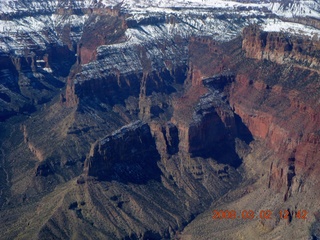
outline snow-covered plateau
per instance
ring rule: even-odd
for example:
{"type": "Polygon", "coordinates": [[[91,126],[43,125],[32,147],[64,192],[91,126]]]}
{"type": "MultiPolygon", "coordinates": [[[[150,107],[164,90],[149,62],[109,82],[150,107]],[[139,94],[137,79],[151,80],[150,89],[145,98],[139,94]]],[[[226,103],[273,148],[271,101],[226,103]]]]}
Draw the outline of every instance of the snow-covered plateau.
{"type": "Polygon", "coordinates": [[[72,11],[67,14],[58,10],[79,9],[110,8],[120,8],[122,13],[127,13],[127,21],[134,21],[138,24],[147,19],[155,18],[164,19],[156,24],[142,24],[135,28],[128,28],[126,32],[127,41],[115,47],[123,47],[144,42],[151,42],[155,39],[169,39],[177,35],[187,38],[192,35],[200,35],[211,36],[214,40],[225,41],[229,40],[240,34],[243,27],[249,24],[256,23],[260,24],[265,31],[281,31],[313,37],[319,35],[319,30],[313,26],[307,26],[297,23],[297,19],[320,19],[320,5],[318,1],[291,1],[290,3],[278,1],[250,1],[250,3],[218,0],[178,0],[174,1],[166,0],[109,0],[57,1],[47,0],[43,1],[1,0],[0,5],[0,52],[18,55],[23,55],[25,49],[38,50],[44,50],[50,44],[56,44],[63,45],[62,35],[57,33],[57,29],[63,29],[70,26],[70,42],[77,43],[81,38],[82,32],[90,13],[72,11]],[[171,17],[175,18],[176,22],[164,21],[171,17]]]}

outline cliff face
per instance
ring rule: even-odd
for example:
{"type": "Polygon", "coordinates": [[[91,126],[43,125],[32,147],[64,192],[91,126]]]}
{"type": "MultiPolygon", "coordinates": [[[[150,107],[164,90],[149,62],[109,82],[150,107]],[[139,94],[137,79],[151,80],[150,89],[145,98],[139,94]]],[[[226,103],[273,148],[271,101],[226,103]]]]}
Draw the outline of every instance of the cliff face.
{"type": "Polygon", "coordinates": [[[83,33],[79,43],[79,47],[78,52],[79,63],[84,64],[96,59],[96,51],[99,46],[104,45],[108,45],[117,43],[122,42],[126,40],[126,36],[124,34],[126,27],[124,16],[120,16],[120,14],[114,14],[107,12],[102,12],[98,14],[95,11],[95,14],[91,14],[91,16],[87,19],[86,24],[83,29],[83,33]],[[93,39],[92,36],[96,36],[93,39]]]}
{"type": "Polygon", "coordinates": [[[217,93],[209,93],[200,97],[199,102],[196,106],[192,118],[184,123],[180,120],[178,125],[180,134],[180,148],[189,153],[194,157],[205,157],[203,158],[211,157],[217,160],[218,162],[227,163],[235,167],[240,165],[241,161],[235,152],[235,139],[238,135],[235,117],[233,113],[227,104],[221,100],[222,96],[217,93]]]}
{"type": "MultiPolygon", "coordinates": [[[[195,56],[202,50],[193,50],[192,44],[200,44],[218,58],[211,58],[206,55],[201,57],[210,59],[215,68],[207,69],[205,65],[200,65],[201,61],[190,65],[188,72],[183,67],[171,71],[165,70],[159,73],[151,72],[134,75],[128,69],[120,71],[119,63],[124,61],[109,47],[107,52],[114,54],[116,60],[113,66],[117,67],[117,71],[111,72],[112,67],[107,64],[99,80],[93,78],[89,81],[82,81],[95,74],[85,69],[76,78],[74,94],[84,100],[92,93],[102,102],[109,105],[125,104],[127,111],[129,106],[126,100],[129,95],[138,99],[140,111],[134,110],[138,117],[148,120],[163,116],[167,121],[171,120],[176,127],[179,138],[179,146],[172,149],[167,137],[167,133],[163,132],[162,139],[163,143],[157,143],[158,149],[160,145],[164,150],[158,151],[162,157],[166,154],[171,155],[179,151],[192,157],[210,157],[233,166],[238,166],[242,163],[235,151],[235,139],[239,138],[249,143],[252,135],[255,139],[263,140],[279,159],[271,163],[268,186],[282,192],[286,200],[292,188],[296,191],[302,187],[304,176],[300,175],[315,164],[313,160],[308,163],[307,151],[317,152],[317,127],[319,123],[316,93],[318,72],[309,69],[316,68],[316,64],[310,64],[307,51],[298,51],[298,47],[305,47],[303,41],[316,48],[317,42],[306,39],[292,38],[288,39],[286,35],[279,33],[265,33],[254,27],[248,27],[243,33],[242,47],[247,57],[254,58],[258,60],[267,59],[277,64],[268,65],[258,61],[250,67],[243,62],[239,65],[240,57],[231,58],[219,44],[206,40],[192,39],[190,48],[195,56]],[[170,104],[169,99],[163,99],[154,93],[160,90],[162,94],[171,94],[178,90],[169,91],[171,83],[183,83],[187,86],[192,86],[183,95],[174,99],[172,112],[168,114],[163,113],[171,109],[163,106],[170,104]],[[186,75],[186,82],[171,73],[186,75]],[[236,74],[224,73],[226,66],[236,74]],[[109,93],[101,88],[107,84],[109,93]],[[113,92],[117,92],[117,98],[111,97],[113,92]],[[152,108],[154,112],[158,111],[160,115],[152,115],[152,108]],[[299,58],[307,59],[300,65],[299,58]],[[202,77],[213,75],[202,82],[202,77]],[[288,67],[288,61],[296,65],[288,67]],[[300,187],[295,187],[294,182],[298,182],[300,187]],[[225,151],[231,154],[220,154],[225,151]],[[300,79],[306,79],[302,83],[300,79]],[[291,44],[292,48],[287,48],[291,44]],[[304,92],[299,91],[303,88],[304,92]]],[[[142,61],[130,66],[143,72],[152,69],[162,62],[155,63],[152,59],[142,61]]],[[[123,54],[127,54],[126,61],[139,53],[147,52],[151,53],[153,49],[148,46],[144,49],[129,54],[125,48],[123,54]]],[[[101,50],[97,61],[90,63],[94,65],[103,62],[107,49],[101,50]]],[[[161,127],[152,134],[158,135],[161,127]]]]}
{"type": "Polygon", "coordinates": [[[64,86],[63,78],[67,76],[71,67],[75,62],[75,52],[70,51],[67,46],[55,46],[53,45],[46,50],[48,51],[26,51],[23,56],[13,56],[5,55],[1,56],[1,60],[3,63],[0,68],[0,73],[2,78],[0,94],[2,100],[0,104],[1,109],[1,122],[13,115],[22,114],[29,114],[35,111],[37,107],[49,102],[64,86]]]}
{"type": "Polygon", "coordinates": [[[271,165],[269,186],[278,190],[283,189],[285,201],[292,192],[301,191],[306,178],[305,171],[316,175],[318,171],[315,165],[318,158],[313,152],[318,152],[317,129],[319,125],[319,107],[316,90],[319,84],[316,80],[319,76],[317,71],[319,58],[315,55],[318,50],[319,42],[310,40],[291,37],[290,39],[282,34],[264,33],[255,28],[247,28],[244,32],[243,48],[246,52],[246,56],[255,58],[260,60],[265,59],[282,64],[295,64],[290,67],[278,66],[266,67],[265,72],[269,71],[268,75],[259,73],[258,79],[253,78],[255,70],[250,70],[250,74],[239,75],[231,91],[231,104],[247,126],[253,135],[266,141],[269,146],[280,159],[271,165]],[[279,80],[271,79],[276,71],[280,72],[279,80]],[[243,96],[247,96],[244,100],[243,96]]]}
{"type": "Polygon", "coordinates": [[[0,109],[1,121],[20,114],[29,114],[42,107],[61,91],[64,87],[66,78],[69,74],[71,67],[76,63],[86,63],[95,58],[97,46],[114,43],[125,40],[124,31],[126,27],[123,19],[119,15],[119,9],[111,9],[102,4],[91,5],[83,1],[37,1],[25,2],[16,1],[13,5],[10,1],[1,3],[0,17],[1,33],[0,41],[1,57],[3,63],[0,68],[2,78],[1,87],[1,96],[0,109]],[[93,35],[97,37],[92,41],[87,39],[93,35]]]}
{"type": "Polygon", "coordinates": [[[114,180],[127,183],[128,182],[143,184],[152,179],[160,181],[160,170],[157,165],[160,156],[156,149],[155,141],[152,136],[148,125],[138,121],[124,127],[115,132],[111,135],[101,140],[92,146],[89,157],[86,161],[85,166],[85,170],[88,176],[96,177],[100,180],[105,180],[109,181],[114,180]]]}
{"type": "MultiPolygon", "coordinates": [[[[153,232],[152,239],[171,238],[196,215],[208,206],[212,200],[217,198],[234,187],[241,178],[240,174],[236,172],[235,167],[239,166],[238,156],[234,147],[235,143],[228,145],[226,151],[234,151],[229,154],[224,153],[220,156],[207,154],[207,149],[198,150],[191,147],[189,152],[184,151],[184,144],[196,147],[196,143],[200,144],[208,141],[206,146],[219,147],[228,143],[224,142],[218,146],[211,145],[219,142],[221,136],[227,136],[228,132],[225,128],[219,129],[220,125],[213,122],[197,122],[199,132],[211,129],[214,136],[202,134],[200,140],[195,139],[195,135],[190,134],[187,144],[181,137],[183,129],[170,122],[163,125],[153,120],[147,124],[140,121],[129,124],[92,145],[90,153],[85,162],[84,173],[77,180],[80,189],[84,186],[86,194],[95,202],[93,212],[99,213],[97,217],[93,219],[86,206],[80,206],[76,208],[82,209],[83,219],[90,219],[96,224],[100,223],[100,228],[112,232],[119,238],[129,237],[133,239],[138,232],[142,236],[149,236],[149,231],[153,232]],[[128,226],[136,228],[134,232],[125,226],[125,231],[115,232],[109,228],[110,225],[123,226],[122,217],[133,215],[139,217],[139,224],[130,216],[127,221],[128,226]],[[112,213],[112,217],[99,214],[105,211],[112,213]],[[107,190],[97,191],[100,186],[103,190],[108,184],[107,190]],[[222,161],[224,155],[228,160],[222,161]],[[231,155],[238,159],[231,159],[231,155]]],[[[219,118],[212,107],[206,110],[209,115],[214,115],[217,122],[219,118]]],[[[49,224],[45,224],[46,228],[51,229],[47,234],[54,229],[49,224]]],[[[190,124],[189,131],[195,133],[195,129],[190,124]]],[[[66,218],[70,218],[66,211],[66,218]]],[[[63,228],[57,225],[56,229],[63,228]]],[[[54,217],[54,222],[59,221],[54,217]]]]}
{"type": "MultiPolygon", "coordinates": [[[[244,157],[242,164],[252,176],[256,176],[259,180],[249,188],[245,188],[236,192],[240,195],[242,190],[247,197],[241,198],[235,202],[222,204],[219,208],[228,209],[237,208],[240,204],[242,208],[263,209],[272,206],[275,218],[278,210],[286,206],[292,218],[287,221],[293,229],[301,223],[293,219],[297,216],[294,209],[305,207],[316,211],[314,207],[307,205],[314,200],[313,196],[318,194],[315,186],[318,185],[319,164],[319,145],[318,138],[319,118],[319,88],[318,57],[315,57],[319,41],[312,39],[289,36],[282,33],[271,33],[263,32],[253,26],[243,30],[243,38],[240,44],[235,41],[226,45],[223,52],[210,59],[212,66],[227,66],[229,71],[233,72],[234,80],[225,90],[233,114],[238,116],[255,139],[250,145],[250,153],[244,157]],[[305,47],[309,47],[315,51],[304,51],[305,47]],[[254,198],[256,203],[251,203],[254,198]],[[275,204],[275,199],[279,203],[275,204]]],[[[269,239],[277,236],[276,231],[285,230],[286,226],[277,220],[257,223],[260,229],[253,230],[249,227],[244,227],[244,232],[238,231],[239,236],[246,236],[250,238],[269,239]]],[[[183,237],[193,237],[199,233],[195,230],[206,223],[210,229],[218,229],[233,234],[233,230],[228,231],[228,226],[224,226],[217,222],[210,222],[204,217],[199,217],[186,228],[183,237]]],[[[202,75],[216,74],[221,73],[223,68],[213,67],[209,70],[196,60],[202,55],[195,52],[193,67],[199,69],[202,75]]],[[[215,238],[224,238],[226,234],[213,234],[196,236],[200,239],[215,238]]],[[[202,51],[209,51],[211,43],[204,43],[196,47],[202,51]]],[[[311,215],[309,221],[316,225],[318,220],[311,215]]],[[[296,234],[288,233],[288,235],[296,239],[296,234]]],[[[309,234],[307,229],[301,236],[305,236],[309,234]]],[[[315,227],[312,233],[318,236],[315,227]]]]}
{"type": "MultiPolygon", "coordinates": [[[[232,76],[226,75],[215,76],[207,80],[204,85],[194,69],[188,72],[185,82],[168,74],[167,78],[163,77],[165,86],[161,86],[161,72],[156,75],[152,75],[157,81],[147,77],[145,80],[160,84],[155,88],[149,85],[144,90],[141,85],[140,93],[136,96],[130,92],[123,92],[124,101],[118,102],[105,101],[109,106],[121,104],[128,109],[127,99],[138,97],[139,104],[150,110],[136,116],[144,119],[145,123],[138,121],[127,125],[92,145],[90,153],[85,162],[84,174],[76,180],[79,185],[89,186],[97,180],[103,185],[105,181],[111,184],[110,188],[119,189],[117,182],[125,184],[121,195],[110,196],[111,203],[117,203],[119,208],[115,214],[121,216],[125,214],[136,214],[143,223],[137,230],[143,236],[149,233],[142,227],[147,225],[153,232],[161,234],[152,236],[156,239],[173,237],[176,231],[180,229],[212,201],[236,186],[241,177],[236,169],[240,166],[242,160],[238,153],[238,142],[247,143],[243,138],[243,125],[227,103],[223,90],[234,80],[232,76]],[[178,92],[181,82],[187,85],[191,85],[196,91],[178,92]],[[165,213],[177,207],[182,205],[183,213],[179,210],[174,213],[174,220],[165,213]],[[153,198],[153,188],[161,194],[161,202],[153,198]],[[145,198],[134,194],[151,196],[147,204],[143,202],[145,198]],[[189,110],[192,114],[183,114],[183,109],[193,105],[189,110]],[[169,105],[174,104],[173,110],[161,104],[161,101],[169,105]],[[136,209],[141,203],[145,206],[138,213],[136,209]],[[168,91],[166,86],[175,87],[175,91],[168,91]],[[157,106],[160,114],[155,114],[157,106]],[[135,186],[135,194],[130,191],[135,186]],[[221,79],[228,79],[227,83],[221,79]]],[[[90,92],[84,92],[80,96],[79,106],[90,103],[86,98],[90,92]]],[[[95,188],[89,191],[94,200],[109,205],[97,195],[95,188]]],[[[116,234],[119,237],[130,236],[130,230],[116,234]]],[[[114,220],[108,218],[104,221],[114,224],[114,220]]],[[[136,226],[130,217],[130,226],[136,226]]],[[[105,223],[100,227],[109,229],[105,223]]],[[[76,87],[80,89],[85,85],[80,84],[76,87]]],[[[142,84],[146,75],[142,75],[142,84]]],[[[101,97],[98,90],[96,97],[101,97]]]]}
{"type": "Polygon", "coordinates": [[[259,26],[253,25],[255,26],[249,27],[244,29],[243,34],[243,41],[242,45],[243,49],[246,53],[247,57],[261,60],[264,59],[281,64],[293,64],[297,65],[301,67],[309,68],[319,70],[320,65],[319,61],[320,53],[320,44],[316,36],[315,36],[313,41],[310,37],[302,36],[291,36],[290,33],[276,32],[265,32],[260,29],[259,26]]]}
{"type": "Polygon", "coordinates": [[[254,136],[267,142],[268,147],[273,150],[278,159],[271,163],[270,170],[270,179],[267,186],[283,192],[285,201],[292,192],[301,191],[306,179],[305,173],[308,172],[308,176],[309,180],[318,173],[317,163],[319,158],[316,155],[318,151],[317,130],[319,123],[319,117],[317,113],[319,106],[315,103],[316,99],[306,99],[305,93],[300,93],[296,90],[283,91],[279,93],[279,86],[274,86],[270,89],[262,88],[256,88],[254,84],[245,86],[243,83],[243,75],[241,81],[234,85],[231,101],[237,114],[241,117],[253,135],[254,136]],[[251,96],[246,98],[245,102],[242,96],[251,96]]]}

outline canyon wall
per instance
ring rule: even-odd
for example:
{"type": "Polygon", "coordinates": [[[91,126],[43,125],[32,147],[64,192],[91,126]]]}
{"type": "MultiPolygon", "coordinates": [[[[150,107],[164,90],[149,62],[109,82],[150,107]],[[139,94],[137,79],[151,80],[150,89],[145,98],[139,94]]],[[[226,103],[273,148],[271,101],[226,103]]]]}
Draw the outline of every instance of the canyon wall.
{"type": "Polygon", "coordinates": [[[160,156],[156,149],[155,141],[152,137],[149,126],[146,124],[138,121],[122,128],[93,145],[91,149],[90,154],[85,164],[85,171],[88,176],[95,177],[101,180],[115,180],[120,182],[145,183],[150,179],[160,180],[160,170],[157,165],[160,156]]]}
{"type": "Polygon", "coordinates": [[[306,36],[292,35],[282,32],[263,32],[258,25],[254,25],[243,30],[243,41],[242,46],[248,58],[253,58],[261,60],[264,59],[281,64],[293,64],[302,68],[309,68],[319,70],[320,66],[320,43],[316,36],[312,39],[306,36]]]}
{"type": "Polygon", "coordinates": [[[319,47],[319,41],[286,35],[282,33],[265,33],[255,27],[248,27],[244,32],[242,47],[247,57],[256,59],[261,61],[265,59],[278,64],[265,65],[257,62],[258,68],[264,68],[262,73],[249,67],[247,73],[238,74],[236,80],[231,89],[230,102],[235,111],[241,118],[255,138],[266,141],[268,147],[273,150],[276,158],[270,167],[268,186],[284,193],[284,201],[294,193],[302,191],[306,178],[312,179],[319,171],[319,159],[318,127],[320,123],[319,106],[317,89],[319,88],[318,77],[319,58],[317,54],[319,47]]]}

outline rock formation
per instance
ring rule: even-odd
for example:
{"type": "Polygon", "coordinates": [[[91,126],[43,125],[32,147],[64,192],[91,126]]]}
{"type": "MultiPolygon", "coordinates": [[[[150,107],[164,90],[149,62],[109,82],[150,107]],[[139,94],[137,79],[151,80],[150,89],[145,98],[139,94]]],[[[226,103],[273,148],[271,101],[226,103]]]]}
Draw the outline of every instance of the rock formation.
{"type": "Polygon", "coordinates": [[[109,181],[114,180],[122,182],[143,183],[151,179],[160,180],[160,170],[157,165],[160,156],[156,149],[155,141],[152,137],[150,130],[147,124],[137,121],[118,130],[111,135],[101,140],[92,146],[89,156],[85,164],[86,175],[98,178],[100,180],[105,180],[109,181]]]}

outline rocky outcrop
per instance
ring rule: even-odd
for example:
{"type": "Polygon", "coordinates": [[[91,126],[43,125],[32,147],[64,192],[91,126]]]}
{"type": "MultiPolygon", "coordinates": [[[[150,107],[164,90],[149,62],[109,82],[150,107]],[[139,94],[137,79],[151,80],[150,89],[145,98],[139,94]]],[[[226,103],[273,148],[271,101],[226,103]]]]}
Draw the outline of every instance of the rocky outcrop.
{"type": "MultiPolygon", "coordinates": [[[[319,116],[318,89],[319,85],[317,65],[318,57],[313,56],[317,52],[318,41],[293,36],[289,37],[283,33],[272,33],[262,32],[259,28],[252,26],[244,30],[242,42],[242,49],[249,59],[241,57],[242,52],[238,51],[236,41],[227,45],[225,54],[219,55],[211,59],[212,69],[205,68],[202,62],[192,61],[194,69],[200,69],[201,75],[206,75],[208,84],[215,81],[207,77],[211,75],[223,75],[224,69],[215,67],[224,64],[235,77],[231,84],[231,88],[227,87],[224,91],[228,93],[227,98],[237,121],[243,122],[246,127],[242,127],[243,132],[251,133],[246,135],[250,138],[250,134],[257,140],[266,144],[264,155],[269,156],[270,162],[268,172],[268,179],[264,184],[277,193],[281,193],[283,201],[288,201],[305,190],[305,185],[313,181],[319,170],[318,163],[319,159],[316,155],[318,146],[315,129],[320,125],[319,116]],[[310,47],[315,51],[304,51],[306,46],[310,47]],[[292,49],[286,48],[292,44],[292,49]],[[299,46],[303,49],[298,51],[299,46]]],[[[212,47],[206,42],[198,46],[202,52],[208,51],[212,47]]],[[[253,148],[252,151],[262,154],[263,150],[253,148]]],[[[199,55],[197,59],[207,59],[210,57],[199,55]]],[[[228,82],[226,77],[224,82],[228,82]]]]}
{"type": "Polygon", "coordinates": [[[228,164],[234,167],[238,167],[241,163],[241,161],[235,150],[235,138],[243,138],[243,129],[244,127],[242,122],[237,120],[237,116],[233,113],[231,109],[222,99],[223,97],[216,92],[211,92],[201,97],[200,102],[194,109],[192,120],[187,122],[179,122],[178,125],[180,142],[179,145],[179,149],[188,153],[195,157],[201,157],[206,158],[210,157],[216,160],[220,163],[228,164]]]}
{"type": "Polygon", "coordinates": [[[281,78],[276,81],[270,78],[273,72],[281,71],[281,66],[277,65],[265,69],[268,75],[259,75],[259,79],[255,78],[255,71],[249,70],[250,74],[238,75],[236,80],[231,90],[231,95],[230,102],[236,112],[241,118],[255,138],[265,141],[269,149],[273,150],[276,157],[270,167],[268,187],[283,193],[283,199],[286,200],[291,196],[302,191],[308,174],[309,180],[313,178],[312,176],[318,172],[316,165],[318,157],[316,155],[318,146],[317,135],[314,130],[318,128],[320,121],[318,111],[317,96],[312,89],[318,86],[313,77],[318,76],[318,72],[301,71],[301,68],[294,68],[288,73],[283,73],[281,78]],[[297,80],[291,76],[296,76],[301,79],[301,74],[305,76],[304,81],[310,86],[301,93],[300,86],[301,80],[297,80]]]}
{"type": "Polygon", "coordinates": [[[151,121],[153,122],[150,122],[150,126],[151,132],[155,139],[157,149],[162,159],[166,159],[169,158],[174,155],[178,154],[180,150],[179,147],[179,132],[177,126],[176,126],[171,122],[167,122],[162,124],[158,122],[154,121],[151,121]]]}
{"type": "Polygon", "coordinates": [[[69,50],[67,46],[57,46],[53,45],[48,47],[46,52],[41,50],[35,51],[26,50],[24,56],[10,56],[2,55],[0,60],[2,63],[0,69],[0,76],[2,80],[0,87],[0,120],[4,120],[13,115],[22,114],[29,114],[35,111],[38,106],[46,103],[52,99],[64,86],[63,80],[69,73],[71,67],[75,62],[75,52],[69,50]]]}
{"type": "MultiPolygon", "coordinates": [[[[82,210],[81,218],[99,224],[100,228],[110,232],[110,225],[124,226],[123,231],[113,233],[119,238],[131,237],[136,238],[152,237],[156,239],[173,238],[178,230],[184,226],[214,200],[229,189],[234,187],[241,177],[232,167],[217,163],[210,158],[204,160],[200,156],[193,158],[190,154],[179,147],[179,130],[173,123],[168,122],[163,125],[154,121],[149,124],[138,121],[125,126],[99,141],[93,145],[85,163],[85,175],[77,179],[78,186],[88,194],[87,204],[77,208],[82,210]],[[87,206],[95,206],[90,210],[96,213],[94,219],[87,211],[87,206]],[[172,214],[172,210],[177,209],[177,205],[184,211],[179,210],[172,214]],[[129,216],[138,216],[138,222],[133,218],[129,216]],[[135,227],[133,234],[130,228],[135,227]],[[110,214],[100,214],[106,211],[110,214]],[[123,218],[125,218],[126,224],[124,225],[123,218]],[[150,231],[155,233],[150,235],[150,231]]],[[[53,228],[60,233],[62,228],[56,215],[51,219],[59,224],[54,227],[47,222],[45,226],[51,230],[44,233],[50,235],[53,228]]],[[[70,212],[58,214],[69,216],[70,212]]],[[[213,124],[212,128],[220,126],[213,124]]]]}
{"type": "MultiPolygon", "coordinates": [[[[125,44],[111,44],[99,47],[97,50],[96,60],[82,66],[78,73],[69,77],[65,97],[67,106],[76,106],[77,100],[85,102],[91,101],[99,98],[99,102],[113,106],[117,104],[123,104],[129,96],[139,98],[140,118],[150,118],[150,115],[157,112],[155,109],[150,109],[149,98],[153,93],[159,93],[170,94],[176,91],[172,85],[174,83],[181,84],[184,82],[187,70],[186,62],[187,53],[184,48],[185,43],[178,43],[165,47],[159,53],[159,46],[151,42],[148,42],[143,45],[138,45],[129,43],[125,44]],[[174,57],[179,55],[179,60],[174,57]]],[[[111,35],[107,39],[118,39],[118,33],[108,31],[111,35]]],[[[120,18],[111,17],[113,20],[120,24],[120,18]]],[[[102,43],[96,43],[94,48],[96,49],[97,45],[102,43]]],[[[166,41],[160,45],[167,45],[166,41]]],[[[93,44],[91,40],[87,43],[93,44]]],[[[120,32],[125,29],[119,29],[120,32]]]]}
{"type": "Polygon", "coordinates": [[[89,63],[91,61],[96,60],[97,54],[97,48],[102,45],[108,45],[117,43],[122,42],[126,40],[124,33],[126,29],[125,21],[124,16],[120,17],[119,16],[96,14],[94,14],[89,17],[84,27],[83,32],[81,39],[79,43],[78,56],[78,63],[83,64],[89,63]],[[93,39],[92,36],[96,36],[93,39]]]}
{"type": "Polygon", "coordinates": [[[85,165],[85,171],[88,176],[95,177],[101,180],[116,180],[121,182],[144,183],[151,179],[158,180],[160,179],[160,171],[157,165],[160,156],[156,148],[155,141],[152,136],[148,125],[140,121],[137,121],[118,130],[111,135],[99,141],[92,146],[89,157],[87,159],[85,165]]]}
{"type": "Polygon", "coordinates": [[[166,149],[168,154],[173,155],[179,152],[179,135],[178,130],[176,126],[170,122],[168,122],[165,127],[162,128],[162,132],[165,140],[167,149],[166,149]]]}
{"type": "Polygon", "coordinates": [[[235,76],[230,72],[224,72],[221,74],[219,74],[211,77],[205,78],[202,81],[203,85],[213,90],[219,91],[220,92],[222,91],[235,80],[235,76]]]}
{"type": "Polygon", "coordinates": [[[27,130],[25,125],[23,125],[21,130],[22,130],[24,138],[24,143],[27,144],[28,147],[31,153],[34,154],[34,155],[40,162],[44,160],[44,158],[43,151],[39,150],[33,143],[29,141],[28,134],[27,130]]]}
{"type": "Polygon", "coordinates": [[[293,36],[287,33],[279,32],[265,32],[260,29],[258,25],[254,25],[243,30],[243,40],[242,47],[245,52],[247,57],[261,60],[264,59],[272,61],[281,64],[294,64],[303,67],[320,70],[320,41],[316,38],[312,39],[306,36],[293,36]]]}
{"type": "Polygon", "coordinates": [[[172,121],[177,126],[179,133],[179,150],[189,154],[193,157],[213,158],[220,163],[229,164],[234,167],[238,167],[241,163],[241,161],[235,150],[235,139],[240,138],[248,143],[253,139],[248,130],[239,118],[233,111],[226,100],[227,96],[223,93],[234,80],[234,76],[230,73],[226,73],[220,74],[210,77],[203,78],[201,72],[194,67],[189,74],[189,79],[185,81],[192,84],[191,90],[185,93],[182,97],[174,101],[174,111],[172,121]]]}

